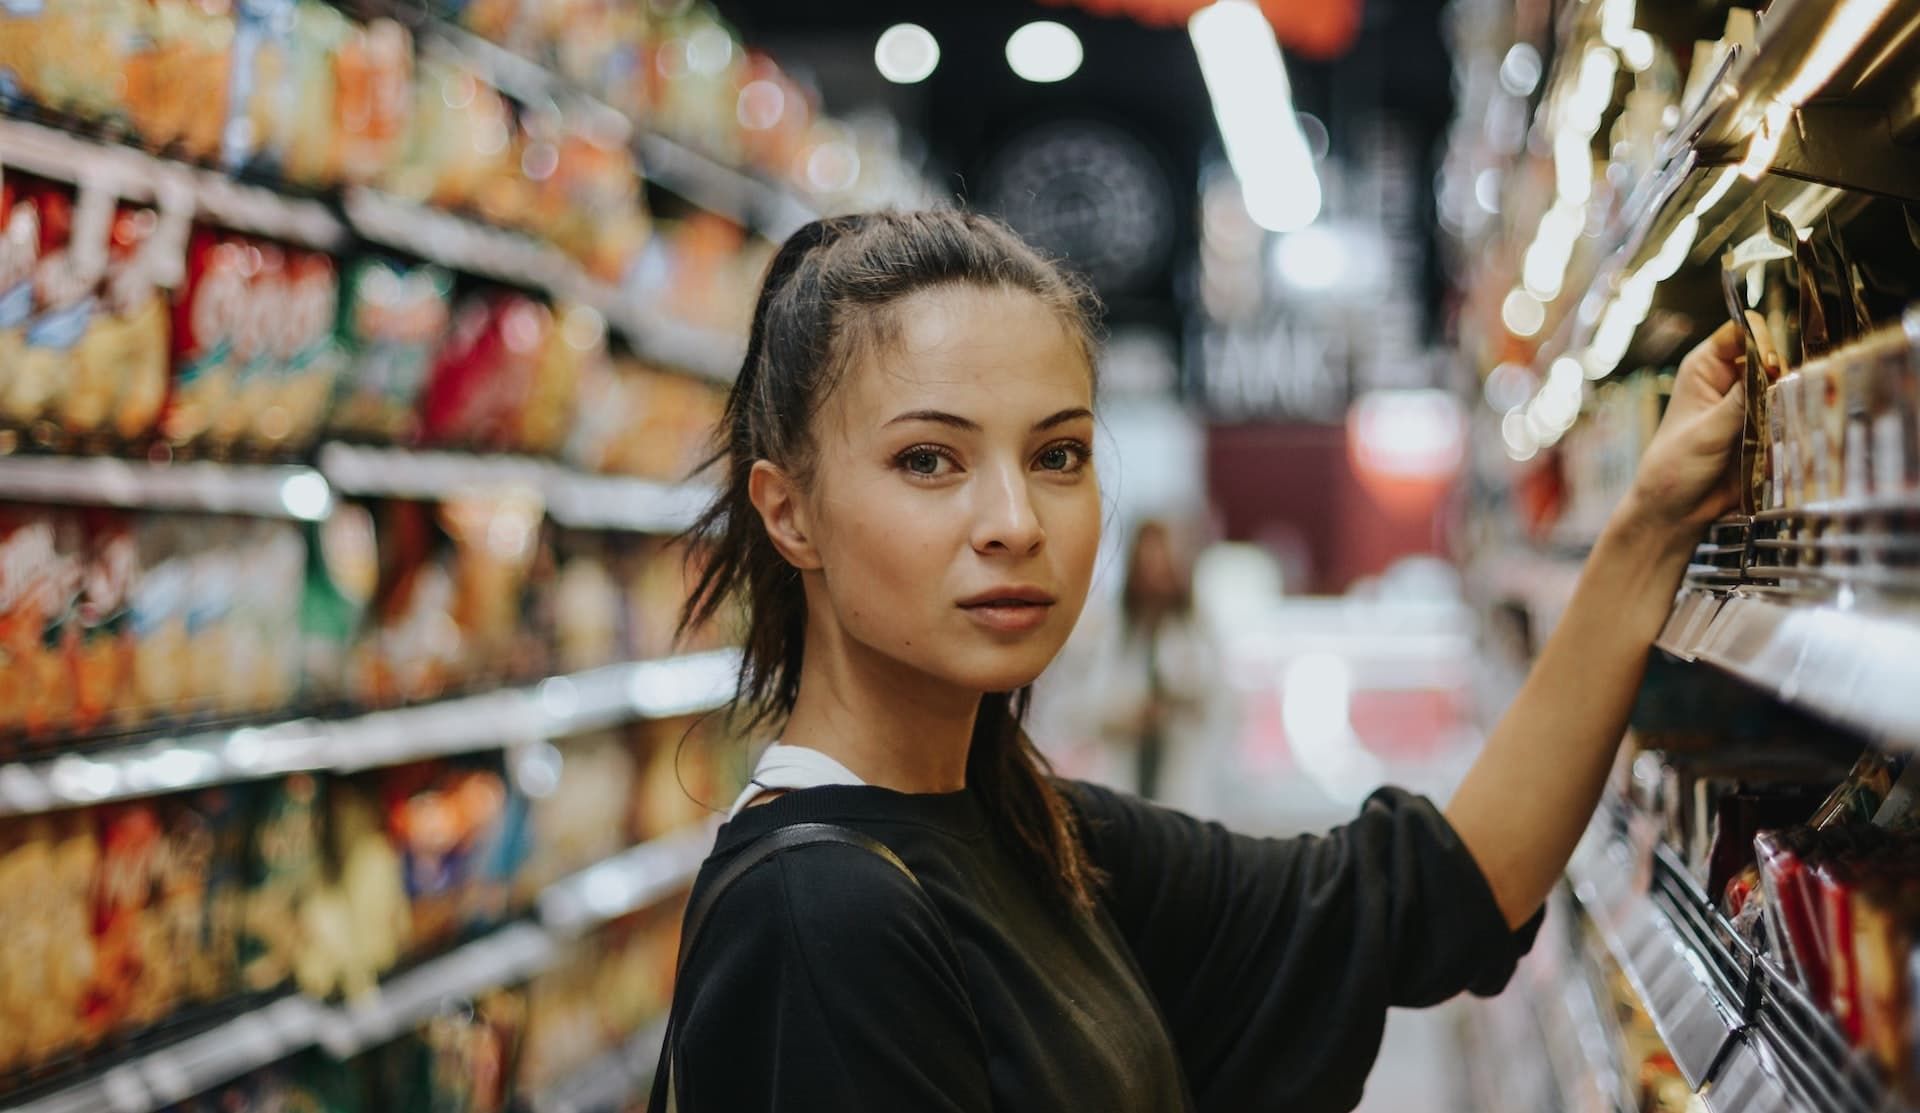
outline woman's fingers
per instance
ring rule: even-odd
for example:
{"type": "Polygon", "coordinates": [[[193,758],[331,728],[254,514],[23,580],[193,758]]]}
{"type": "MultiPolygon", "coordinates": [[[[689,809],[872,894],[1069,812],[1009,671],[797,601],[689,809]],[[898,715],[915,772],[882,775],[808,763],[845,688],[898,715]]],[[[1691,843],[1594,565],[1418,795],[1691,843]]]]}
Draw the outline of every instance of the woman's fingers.
{"type": "Polygon", "coordinates": [[[1683,392],[1696,383],[1713,399],[1720,399],[1740,380],[1739,362],[1745,351],[1745,340],[1740,323],[1728,319],[1707,339],[1687,354],[1682,361],[1679,376],[1682,381],[1676,384],[1676,397],[1683,396],[1683,392]]]}

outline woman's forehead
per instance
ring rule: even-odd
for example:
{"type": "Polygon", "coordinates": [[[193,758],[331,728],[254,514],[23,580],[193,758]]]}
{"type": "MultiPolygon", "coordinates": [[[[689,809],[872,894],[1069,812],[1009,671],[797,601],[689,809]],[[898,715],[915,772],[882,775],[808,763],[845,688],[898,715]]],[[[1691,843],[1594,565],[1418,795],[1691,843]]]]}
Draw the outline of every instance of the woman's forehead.
{"type": "Polygon", "coordinates": [[[1034,294],[1012,289],[952,286],[917,292],[891,308],[894,318],[885,342],[868,346],[850,365],[841,389],[851,417],[868,418],[883,410],[963,407],[984,412],[964,415],[980,420],[1007,411],[1043,410],[1047,413],[1091,404],[1092,376],[1079,340],[1058,312],[1034,294]]]}

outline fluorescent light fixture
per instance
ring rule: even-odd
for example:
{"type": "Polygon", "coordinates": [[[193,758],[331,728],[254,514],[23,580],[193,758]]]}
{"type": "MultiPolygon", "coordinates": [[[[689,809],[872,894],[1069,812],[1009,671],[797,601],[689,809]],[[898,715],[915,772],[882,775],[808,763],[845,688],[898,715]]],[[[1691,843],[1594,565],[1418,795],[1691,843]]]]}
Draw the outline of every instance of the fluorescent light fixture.
{"type": "Polygon", "coordinates": [[[1273,258],[1278,277],[1291,288],[1305,292],[1323,292],[1340,286],[1347,279],[1350,248],[1340,235],[1325,227],[1309,226],[1281,236],[1275,242],[1273,258]]]}
{"type": "Polygon", "coordinates": [[[1241,184],[1247,210],[1257,224],[1271,231],[1288,232],[1310,225],[1321,211],[1322,193],[1310,151],[1292,108],[1291,92],[1279,47],[1266,17],[1252,0],[1217,0],[1191,16],[1189,30],[1230,162],[1241,184]]]}
{"type": "Polygon", "coordinates": [[[1758,128],[1753,133],[1748,151],[1738,167],[1739,173],[1749,180],[1756,180],[1768,172],[1780,145],[1794,107],[1782,99],[1768,102],[1758,128]]]}
{"type": "Polygon", "coordinates": [[[1802,105],[1822,88],[1861,44],[1872,29],[1893,5],[1893,0],[1842,0],[1834,5],[1826,23],[1813,44],[1807,51],[1799,68],[1776,99],[1794,108],[1802,105]]]}
{"type": "Polygon", "coordinates": [[[1009,37],[1005,50],[1007,62],[1017,76],[1034,83],[1052,83],[1067,79],[1079,69],[1084,57],[1083,47],[1076,34],[1063,24],[1051,21],[1035,21],[1022,26],[1009,37]]]}
{"type": "Polygon", "coordinates": [[[1542,63],[1539,53],[1530,43],[1516,42],[1509,49],[1502,61],[1498,75],[1502,88],[1511,95],[1522,97],[1530,95],[1537,87],[1542,74],[1542,63]]]}
{"type": "Polygon", "coordinates": [[[332,505],[332,492],[325,480],[317,473],[304,471],[287,477],[282,482],[278,493],[282,506],[290,516],[298,520],[317,521],[328,516],[332,505]]]}
{"type": "Polygon", "coordinates": [[[934,73],[940,58],[940,47],[934,36],[926,28],[910,23],[901,23],[888,28],[877,39],[874,54],[875,66],[885,79],[896,84],[914,84],[923,81],[934,73]]]}

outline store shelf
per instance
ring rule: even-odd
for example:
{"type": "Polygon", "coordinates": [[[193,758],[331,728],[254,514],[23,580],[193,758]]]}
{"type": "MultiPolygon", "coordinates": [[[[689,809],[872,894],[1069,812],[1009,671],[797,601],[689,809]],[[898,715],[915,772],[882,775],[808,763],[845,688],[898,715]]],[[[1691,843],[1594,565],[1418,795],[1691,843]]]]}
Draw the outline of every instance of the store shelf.
{"type": "Polygon", "coordinates": [[[1706,1083],[1725,1046],[1739,1027],[1740,998],[1712,977],[1697,946],[1633,881],[1640,868],[1626,844],[1604,831],[1604,821],[1593,828],[1567,868],[1574,891],[1643,1002],[1681,1073],[1696,1091],[1706,1083]]]}
{"type": "Polygon", "coordinates": [[[1604,807],[1567,868],[1570,886],[1643,1001],[1681,1071],[1709,1109],[1725,1113],[1778,1110],[1782,1113],[1908,1113],[1850,1048],[1834,1022],[1777,970],[1766,956],[1753,951],[1737,935],[1671,851],[1651,838],[1622,837],[1619,805],[1604,807]]]}
{"type": "Polygon", "coordinates": [[[267,236],[321,250],[338,250],[347,240],[347,229],[327,204],[316,199],[290,196],[262,186],[239,181],[227,174],[153,156],[134,148],[95,140],[25,120],[0,117],[0,158],[7,166],[58,181],[106,186],[126,199],[160,204],[163,208],[188,205],[194,215],[235,230],[267,236]]]}
{"type": "MultiPolygon", "coordinates": [[[[1592,343],[1609,302],[1620,294],[1629,276],[1672,247],[1679,234],[1685,262],[1699,267],[1717,258],[1725,245],[1764,227],[1762,204],[1784,205],[1776,187],[1783,181],[1798,191],[1806,183],[1920,202],[1920,154],[1892,142],[1887,112],[1877,106],[1836,99],[1814,99],[1791,111],[1757,181],[1733,172],[1749,155],[1779,97],[1800,78],[1810,50],[1830,29],[1834,11],[1830,0],[1776,0],[1767,8],[1758,49],[1730,51],[1716,79],[1703,83],[1703,99],[1691,106],[1662,146],[1656,171],[1642,178],[1606,231],[1584,272],[1567,275],[1569,309],[1535,355],[1541,369],[1563,355],[1580,352],[1592,343]],[[1709,196],[1718,201],[1710,215],[1696,212],[1709,196]]],[[[1847,90],[1862,68],[1873,69],[1911,42],[1914,17],[1891,9],[1844,57],[1836,58],[1831,88],[1847,90]]]]}
{"type": "Polygon", "coordinates": [[[695,483],[668,484],[638,478],[580,473],[548,461],[533,458],[373,447],[329,443],[319,452],[319,469],[336,491],[347,495],[442,500],[455,496],[520,488],[539,494],[556,523],[573,528],[676,534],[690,526],[714,495],[711,489],[695,483]]]}
{"type": "Polygon", "coordinates": [[[528,1113],[617,1113],[650,1089],[666,1031],[665,1017],[634,1034],[624,1043],[593,1060],[570,1077],[525,1102],[528,1113]]]}
{"type": "Polygon", "coordinates": [[[701,208],[756,229],[777,242],[819,214],[797,192],[711,158],[666,136],[643,131],[627,114],[539,64],[493,42],[442,21],[434,21],[427,30],[432,48],[451,52],[511,98],[527,104],[551,104],[573,112],[590,114],[600,134],[617,134],[635,144],[643,176],[701,208]]]}
{"type": "Polygon", "coordinates": [[[541,922],[560,935],[573,936],[650,906],[691,884],[712,845],[716,826],[699,824],[642,844],[548,887],[538,899],[541,922]]]}
{"type": "Polygon", "coordinates": [[[81,1083],[24,1103],[0,1106],[7,1113],[151,1113],[286,1057],[313,1044],[324,1010],[305,998],[287,997],[231,1019],[194,1036],[124,1061],[81,1083]]]}
{"type": "Polygon", "coordinates": [[[531,923],[514,923],[383,983],[376,991],[361,1000],[323,1010],[316,1032],[316,1043],[335,1059],[345,1059],[386,1042],[421,1023],[451,1002],[461,1001],[493,988],[523,981],[547,966],[555,953],[555,943],[549,934],[531,923]]]}
{"type": "Polygon", "coordinates": [[[610,293],[593,289],[575,263],[560,251],[525,234],[494,227],[443,210],[361,187],[347,189],[342,204],[351,226],[367,240],[457,270],[599,306],[614,301],[610,293]]]}
{"type": "Polygon", "coordinates": [[[326,518],[333,502],[327,483],[315,469],[295,466],[247,466],[203,462],[164,464],[99,457],[49,457],[25,456],[0,458],[0,500],[205,512],[312,521],[326,518]]]}
{"type": "Polygon", "coordinates": [[[1656,645],[1677,658],[1710,664],[1782,700],[1859,732],[1884,746],[1920,750],[1920,705],[1911,692],[1913,662],[1920,659],[1920,614],[1868,612],[1835,604],[1805,603],[1755,587],[1725,592],[1693,590],[1682,595],[1656,645]]]}
{"type": "Polygon", "coordinates": [[[706,209],[758,229],[775,242],[785,239],[802,225],[820,216],[813,207],[794,193],[716,161],[679,142],[657,134],[642,134],[637,141],[643,176],[706,209]]]}
{"type": "Polygon", "coordinates": [[[561,737],[638,718],[665,718],[712,710],[730,696],[739,656],[731,649],[553,676],[531,687],[508,689],[339,720],[298,719],[270,725],[197,733],[88,755],[70,754],[43,761],[0,764],[0,816],[27,814],[176,792],[303,771],[329,770],[347,772],[561,737]]]}
{"type": "Polygon", "coordinates": [[[644,309],[633,309],[617,315],[615,320],[637,353],[650,361],[723,384],[732,384],[745,354],[745,336],[681,322],[644,309]]]}

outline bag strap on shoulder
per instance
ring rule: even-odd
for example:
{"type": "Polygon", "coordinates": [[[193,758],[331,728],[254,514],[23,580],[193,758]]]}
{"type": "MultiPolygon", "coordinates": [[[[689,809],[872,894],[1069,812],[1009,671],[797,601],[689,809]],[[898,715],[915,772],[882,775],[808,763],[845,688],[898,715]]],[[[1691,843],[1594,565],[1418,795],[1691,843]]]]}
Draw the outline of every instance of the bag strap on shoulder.
{"type": "MultiPolygon", "coordinates": [[[[699,936],[704,923],[722,895],[754,867],[783,852],[806,846],[835,843],[857,847],[880,858],[901,872],[924,895],[924,890],[912,870],[884,843],[864,833],[835,824],[817,822],[791,824],[761,836],[746,846],[717,874],[685,916],[676,968],[676,981],[699,936]]],[[[648,1108],[654,1113],[676,1113],[674,1076],[676,1011],[671,1008],[648,1108]]]]}

